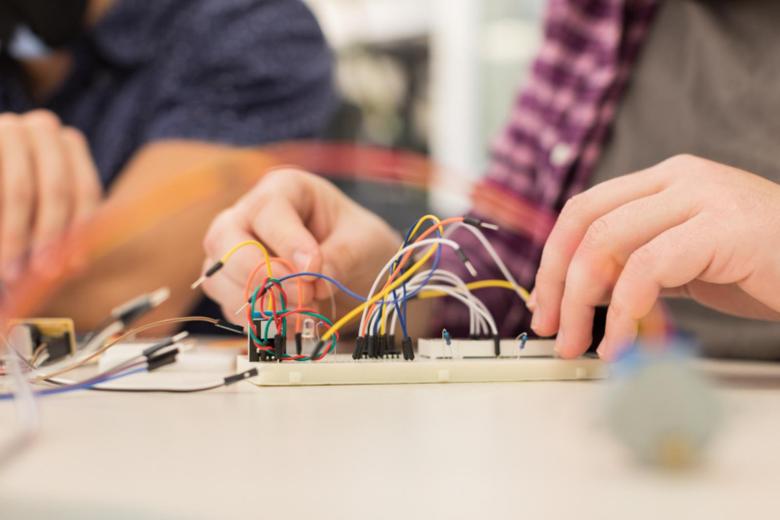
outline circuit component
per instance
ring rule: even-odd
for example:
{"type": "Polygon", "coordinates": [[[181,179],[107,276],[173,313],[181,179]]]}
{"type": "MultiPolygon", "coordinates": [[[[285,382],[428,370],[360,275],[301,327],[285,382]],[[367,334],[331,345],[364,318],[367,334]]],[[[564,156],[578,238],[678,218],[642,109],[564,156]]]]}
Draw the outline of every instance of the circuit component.
{"type": "Polygon", "coordinates": [[[449,346],[442,340],[436,338],[432,339],[422,338],[418,340],[418,355],[423,358],[432,359],[450,359],[454,358],[467,359],[492,358],[498,357],[503,358],[554,357],[554,340],[542,339],[530,339],[526,338],[523,348],[518,348],[518,339],[452,339],[449,346]],[[496,344],[498,345],[500,355],[496,356],[496,344]]]}
{"type": "Polygon", "coordinates": [[[519,340],[519,346],[518,344],[519,351],[523,351],[525,349],[528,339],[528,335],[525,331],[517,336],[516,340],[519,340]]]}
{"type": "Polygon", "coordinates": [[[69,318],[31,318],[22,320],[14,320],[10,322],[9,336],[14,338],[16,348],[23,356],[32,361],[36,361],[41,364],[61,359],[76,352],[76,334],[73,320],[69,318]]]}

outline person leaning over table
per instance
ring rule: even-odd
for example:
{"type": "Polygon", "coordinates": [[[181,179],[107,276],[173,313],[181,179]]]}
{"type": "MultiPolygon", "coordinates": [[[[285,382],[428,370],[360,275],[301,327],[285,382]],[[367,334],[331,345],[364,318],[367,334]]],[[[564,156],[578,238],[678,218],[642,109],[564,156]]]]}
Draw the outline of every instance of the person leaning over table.
{"type": "MultiPolygon", "coordinates": [[[[300,0],[0,0],[0,281],[12,285],[30,264],[45,271],[46,255],[39,253],[52,239],[108,201],[136,197],[139,213],[144,209],[143,193],[165,177],[190,171],[231,152],[237,146],[251,146],[278,140],[313,137],[327,120],[331,107],[331,56],[315,18],[300,0]]],[[[188,253],[199,243],[212,217],[241,194],[235,187],[236,194],[222,193],[192,209],[171,217],[69,286],[64,296],[53,299],[47,314],[73,316],[81,328],[89,329],[105,318],[109,308],[145,291],[168,285],[173,291],[167,312],[185,314],[198,294],[187,289],[200,267],[198,255],[188,253]]]]}
{"type": "MultiPolygon", "coordinates": [[[[497,232],[489,236],[521,285],[535,286],[527,312],[511,291],[481,292],[505,337],[512,337],[529,326],[540,336],[557,334],[556,349],[562,357],[578,356],[590,345],[595,306],[608,302],[606,330],[598,352],[608,358],[636,334],[637,323],[663,294],[686,297],[666,301],[679,328],[697,334],[708,354],[771,358],[780,355],[780,184],[779,111],[780,55],[777,51],[780,3],[768,1],[688,0],[551,0],[546,17],[543,42],[529,79],[492,151],[492,162],[477,192],[473,214],[483,220],[518,226],[526,222],[505,222],[483,195],[488,192],[528,215],[529,228],[557,220],[549,234],[497,232]]],[[[323,180],[302,172],[277,172],[260,181],[250,193],[216,219],[205,239],[207,257],[216,258],[236,241],[256,236],[280,255],[344,280],[353,289],[365,293],[376,272],[398,247],[401,239],[381,220],[353,202],[323,180]]],[[[241,287],[252,265],[234,262],[205,284],[206,292],[220,303],[227,317],[243,304],[241,287]]],[[[468,323],[464,310],[455,301],[413,312],[419,323],[444,323],[450,331],[468,323]]],[[[482,278],[503,278],[477,242],[466,232],[458,237],[482,278]]],[[[307,300],[325,298],[328,288],[319,282],[308,284],[307,300]]],[[[468,279],[462,264],[450,254],[445,266],[468,279]]]]}

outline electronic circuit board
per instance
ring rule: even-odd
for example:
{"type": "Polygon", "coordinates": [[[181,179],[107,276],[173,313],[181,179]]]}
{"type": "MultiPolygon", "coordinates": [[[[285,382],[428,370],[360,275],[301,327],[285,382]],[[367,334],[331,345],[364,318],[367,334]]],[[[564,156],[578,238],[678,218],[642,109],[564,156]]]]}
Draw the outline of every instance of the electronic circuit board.
{"type": "Polygon", "coordinates": [[[601,379],[607,376],[606,365],[597,358],[585,357],[569,360],[559,359],[552,355],[552,340],[529,340],[522,351],[518,349],[516,340],[501,340],[502,355],[495,357],[492,353],[492,340],[453,340],[451,345],[442,345],[442,340],[430,339],[420,339],[418,354],[413,361],[393,357],[378,359],[354,359],[350,354],[332,354],[319,362],[251,362],[245,355],[237,358],[237,370],[242,371],[255,367],[259,375],[249,381],[261,386],[369,385],[377,384],[471,383],[601,379]]]}
{"type": "Polygon", "coordinates": [[[251,380],[260,385],[326,385],[470,382],[496,382],[591,379],[605,377],[605,367],[597,358],[585,357],[572,360],[559,359],[554,354],[552,341],[533,340],[523,331],[513,339],[502,339],[502,323],[493,313],[500,310],[488,306],[476,292],[487,289],[508,291],[510,304],[522,311],[530,297],[529,291],[518,283],[483,231],[496,232],[497,226],[472,217],[440,218],[426,214],[410,228],[397,252],[379,270],[366,294],[355,293],[343,282],[322,273],[298,272],[275,278],[272,273],[272,259],[267,248],[260,242],[249,240],[236,244],[208,268],[191,287],[196,288],[208,278],[218,273],[236,252],[243,247],[253,247],[260,251],[261,261],[247,280],[243,298],[247,302],[236,311],[246,312],[245,325],[237,331],[247,335],[247,356],[238,357],[237,367],[240,371],[257,370],[258,375],[251,380]],[[412,300],[424,300],[448,297],[450,304],[465,307],[467,314],[455,321],[435,325],[451,326],[453,332],[442,326],[440,339],[415,338],[410,323],[415,317],[407,304],[412,300]],[[330,317],[313,308],[292,306],[288,293],[297,285],[300,301],[304,280],[328,283],[358,303],[351,310],[337,314],[335,302],[330,317]],[[459,241],[468,236],[471,248],[482,248],[480,272],[472,262],[459,241]],[[354,321],[354,343],[340,336],[354,321]],[[442,265],[441,254],[445,248],[454,254],[446,265],[442,265]],[[264,262],[266,274],[258,278],[264,262]]]}

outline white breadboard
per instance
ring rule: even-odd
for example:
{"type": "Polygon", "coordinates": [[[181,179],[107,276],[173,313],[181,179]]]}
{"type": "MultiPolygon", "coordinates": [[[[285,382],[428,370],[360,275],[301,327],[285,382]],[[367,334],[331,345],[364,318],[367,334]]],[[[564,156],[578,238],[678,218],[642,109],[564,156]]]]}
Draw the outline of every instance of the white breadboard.
{"type": "MultiPolygon", "coordinates": [[[[492,339],[477,340],[467,339],[451,339],[449,346],[443,339],[432,339],[420,338],[417,343],[419,356],[431,359],[441,359],[445,358],[458,359],[487,358],[495,358],[495,345],[492,339]]],[[[529,340],[520,349],[521,341],[513,339],[500,339],[500,356],[508,358],[529,357],[554,357],[554,340],[541,340],[537,339],[529,340]]]]}
{"type": "Polygon", "coordinates": [[[427,359],[419,357],[412,361],[397,359],[367,359],[356,361],[348,354],[333,354],[318,362],[251,362],[244,356],[238,356],[237,370],[242,371],[256,367],[260,374],[249,381],[261,386],[297,386],[443,383],[515,382],[528,381],[573,380],[599,379],[606,377],[606,365],[596,358],[585,357],[571,360],[566,360],[550,357],[496,358],[482,359],[427,359]]]}

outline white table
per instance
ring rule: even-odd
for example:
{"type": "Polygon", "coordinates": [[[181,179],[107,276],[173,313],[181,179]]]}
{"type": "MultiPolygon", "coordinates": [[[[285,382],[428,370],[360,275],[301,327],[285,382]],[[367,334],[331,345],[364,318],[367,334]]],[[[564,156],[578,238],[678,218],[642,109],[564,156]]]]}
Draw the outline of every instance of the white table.
{"type": "Polygon", "coordinates": [[[81,392],[42,400],[43,430],[36,443],[10,465],[0,469],[0,518],[83,518],[472,518],[777,518],[780,514],[780,367],[768,367],[770,375],[759,383],[730,383],[719,391],[726,405],[727,422],[703,468],[684,474],[659,473],[633,464],[622,449],[598,424],[605,384],[593,382],[347,387],[258,388],[248,383],[211,393],[187,395],[81,392]]]}

